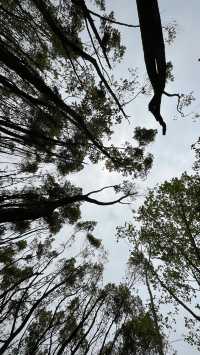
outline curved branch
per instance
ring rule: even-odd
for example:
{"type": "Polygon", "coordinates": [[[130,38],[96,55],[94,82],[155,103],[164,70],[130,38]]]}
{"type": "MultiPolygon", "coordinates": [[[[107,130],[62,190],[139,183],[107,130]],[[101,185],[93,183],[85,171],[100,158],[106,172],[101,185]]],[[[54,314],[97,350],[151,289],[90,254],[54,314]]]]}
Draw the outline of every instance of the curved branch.
{"type": "Polygon", "coordinates": [[[90,196],[90,195],[98,193],[103,191],[104,190],[111,188],[115,188],[116,185],[108,185],[110,186],[106,186],[102,188],[92,191],[86,194],[86,196],[90,196]]]}
{"type": "Polygon", "coordinates": [[[139,25],[133,25],[117,21],[111,19],[106,16],[103,16],[93,11],[88,9],[89,12],[93,15],[101,19],[111,23],[127,27],[132,28],[138,28],[141,26],[139,25]]]}
{"type": "Polygon", "coordinates": [[[103,202],[89,197],[86,195],[84,197],[83,201],[89,202],[97,205],[106,206],[113,205],[118,203],[122,203],[120,202],[122,201],[126,198],[134,194],[127,194],[123,196],[118,199],[111,201],[107,202],[103,202]]]}
{"type": "Polygon", "coordinates": [[[177,113],[178,111],[183,118],[184,116],[183,112],[179,109],[181,97],[181,95],[177,93],[172,94],[168,93],[165,91],[163,92],[166,96],[171,97],[177,97],[178,101],[177,104],[177,113]]]}

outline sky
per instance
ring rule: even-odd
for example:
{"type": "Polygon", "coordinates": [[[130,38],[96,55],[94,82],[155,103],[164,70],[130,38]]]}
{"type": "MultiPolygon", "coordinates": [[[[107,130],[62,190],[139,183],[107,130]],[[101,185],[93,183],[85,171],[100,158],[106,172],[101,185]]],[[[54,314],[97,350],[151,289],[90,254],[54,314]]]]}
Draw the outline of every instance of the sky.
{"type": "MultiPolygon", "coordinates": [[[[84,204],[82,208],[83,219],[96,220],[98,224],[95,236],[103,240],[103,244],[109,253],[109,262],[106,267],[104,282],[120,282],[123,278],[129,252],[129,248],[126,242],[116,243],[115,231],[116,225],[122,225],[126,222],[131,221],[132,215],[131,210],[141,204],[147,189],[175,176],[179,176],[185,171],[192,172],[192,166],[194,159],[194,154],[191,149],[191,145],[196,141],[200,134],[200,119],[194,120],[192,112],[196,113],[200,112],[199,88],[200,76],[200,63],[198,59],[200,55],[198,44],[199,40],[200,26],[199,16],[200,12],[200,0],[192,0],[188,1],[178,0],[169,1],[165,0],[159,0],[161,18],[163,25],[176,21],[177,25],[177,36],[172,46],[166,46],[166,58],[173,63],[175,80],[166,86],[166,91],[172,93],[188,93],[193,91],[196,99],[192,105],[185,110],[185,114],[192,113],[184,118],[177,116],[176,107],[176,99],[163,96],[162,113],[167,125],[167,135],[163,136],[160,127],[148,110],[148,103],[151,97],[138,98],[129,105],[126,112],[130,115],[130,125],[127,121],[114,135],[114,141],[120,143],[126,139],[131,139],[135,127],[139,125],[148,128],[157,128],[158,132],[155,142],[146,149],[154,155],[153,168],[145,181],[136,181],[140,196],[131,206],[117,205],[109,207],[92,206],[84,204]]],[[[122,42],[127,46],[127,53],[122,64],[116,68],[116,75],[122,76],[127,74],[127,68],[138,68],[139,77],[142,81],[146,76],[140,33],[138,28],[133,29],[120,27],[122,34],[122,42]]],[[[114,173],[109,173],[101,166],[89,167],[83,172],[72,176],[72,181],[83,188],[85,192],[107,185],[119,183],[119,176],[114,173]]],[[[106,7],[108,11],[114,10],[116,20],[132,24],[138,24],[136,1],[132,0],[106,0],[106,7]]],[[[189,354],[194,355],[199,353],[183,342],[178,342],[173,344],[179,355],[189,354]]],[[[177,333],[170,339],[174,340],[182,337],[183,327],[183,314],[179,314],[177,326],[177,333]]],[[[110,194],[106,192],[100,195],[101,200],[109,200],[110,194]]],[[[92,5],[87,0],[88,7],[92,5]]]]}

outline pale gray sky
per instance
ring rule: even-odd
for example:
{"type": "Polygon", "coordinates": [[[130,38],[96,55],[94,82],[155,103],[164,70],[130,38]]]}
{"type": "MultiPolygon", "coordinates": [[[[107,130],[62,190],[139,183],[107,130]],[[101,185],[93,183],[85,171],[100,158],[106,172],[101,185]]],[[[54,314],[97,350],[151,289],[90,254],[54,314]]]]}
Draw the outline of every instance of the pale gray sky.
{"type": "MultiPolygon", "coordinates": [[[[191,171],[194,156],[190,147],[200,135],[200,123],[198,119],[194,122],[191,115],[183,119],[179,116],[175,121],[176,111],[176,99],[163,97],[162,113],[167,125],[167,135],[163,137],[160,127],[148,110],[149,96],[142,99],[138,98],[128,106],[127,111],[130,116],[130,125],[126,122],[116,133],[114,139],[120,143],[124,139],[130,139],[135,126],[139,125],[158,129],[156,140],[148,149],[154,154],[154,164],[151,172],[145,181],[137,183],[141,194],[145,193],[145,189],[174,176],[179,176],[184,170],[191,171]]],[[[200,63],[198,59],[200,55],[199,43],[200,23],[199,19],[200,9],[200,0],[185,1],[181,0],[159,0],[162,23],[166,24],[175,20],[177,24],[177,37],[173,45],[165,47],[167,60],[173,62],[175,81],[166,87],[166,91],[173,93],[188,93],[193,90],[196,100],[186,113],[191,111],[200,112],[199,88],[200,76],[200,63]]],[[[93,219],[98,221],[96,236],[102,239],[105,247],[109,252],[109,263],[106,268],[105,281],[119,282],[123,276],[129,252],[126,242],[116,244],[115,233],[116,225],[123,225],[125,221],[131,221],[131,207],[119,205],[108,207],[91,206],[84,204],[82,208],[82,214],[85,219],[93,219]]],[[[140,33],[139,29],[133,29],[121,27],[122,39],[127,48],[127,53],[123,62],[117,69],[117,75],[123,76],[127,75],[127,67],[137,68],[141,79],[146,77],[140,33]]],[[[98,167],[89,167],[79,174],[73,177],[73,181],[84,188],[84,192],[107,185],[119,183],[119,176],[98,167]]],[[[116,19],[127,23],[138,24],[135,0],[106,0],[107,10],[114,10],[116,19]]],[[[185,343],[178,342],[173,344],[179,355],[194,355],[198,353],[185,343]]],[[[183,330],[181,315],[177,325],[177,333],[172,339],[181,338],[183,330]]],[[[101,199],[109,199],[108,193],[100,195],[101,199]]],[[[141,202],[140,198],[132,207],[136,206],[141,202]]]]}

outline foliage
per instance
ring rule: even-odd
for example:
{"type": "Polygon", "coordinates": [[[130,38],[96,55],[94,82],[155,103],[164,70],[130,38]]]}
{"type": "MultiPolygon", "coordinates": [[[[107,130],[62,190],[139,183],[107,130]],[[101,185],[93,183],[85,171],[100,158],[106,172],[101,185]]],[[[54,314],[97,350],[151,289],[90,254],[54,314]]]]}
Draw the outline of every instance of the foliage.
{"type": "Polygon", "coordinates": [[[186,312],[185,325],[188,330],[187,340],[199,349],[199,323],[200,319],[198,298],[199,298],[199,285],[200,280],[199,276],[200,246],[200,198],[200,179],[198,175],[189,175],[184,172],[180,178],[174,178],[168,182],[167,181],[153,189],[149,190],[143,205],[139,208],[138,213],[134,218],[135,222],[139,223],[139,229],[128,223],[125,227],[118,228],[118,236],[129,239],[133,248],[130,259],[130,264],[140,270],[143,281],[147,271],[148,276],[158,298],[161,291],[161,297],[158,303],[168,303],[173,305],[176,312],[180,306],[186,312]]]}
{"type": "MultiPolygon", "coordinates": [[[[55,243],[51,236],[47,235],[45,240],[41,241],[40,231],[29,232],[28,239],[24,239],[25,236],[16,236],[16,241],[10,239],[9,245],[5,238],[6,246],[1,252],[0,267],[0,320],[1,342],[0,353],[19,354],[60,354],[65,353],[76,354],[107,354],[109,349],[109,354],[157,354],[158,342],[154,322],[147,308],[143,306],[140,298],[131,294],[127,284],[121,284],[117,286],[113,284],[102,285],[103,268],[102,259],[98,264],[94,261],[96,257],[92,253],[88,254],[83,250],[77,259],[67,256],[70,247],[71,239],[70,237],[64,246],[54,248],[55,243]]],[[[91,248],[89,243],[86,249],[91,248]]]]}
{"type": "MultiPolygon", "coordinates": [[[[94,0],[93,5],[103,16],[89,10],[84,0],[2,0],[0,7],[0,154],[8,163],[2,165],[0,175],[0,353],[29,355],[64,354],[162,355],[168,352],[168,344],[164,334],[164,325],[168,327],[170,323],[160,315],[160,302],[169,302],[180,305],[189,312],[185,324],[190,330],[187,340],[199,346],[198,338],[199,304],[194,300],[194,310],[190,304],[199,294],[199,177],[185,174],[179,179],[175,179],[150,192],[134,221],[141,223],[141,230],[129,224],[117,230],[119,237],[128,237],[134,247],[129,260],[129,271],[132,279],[120,284],[103,284],[103,274],[105,255],[101,239],[95,238],[96,221],[82,221],[81,216],[81,204],[86,203],[104,206],[130,201],[137,195],[134,179],[146,177],[152,166],[153,156],[146,152],[147,145],[154,141],[157,131],[139,127],[134,128],[131,141],[120,142],[119,148],[112,139],[115,127],[129,120],[125,112],[125,106],[140,94],[148,94],[148,82],[141,89],[136,69],[129,69],[129,78],[115,79],[114,67],[123,60],[125,50],[113,11],[107,15],[105,0],[94,0]],[[86,192],[71,182],[71,176],[93,164],[119,174],[127,179],[116,185],[105,186],[86,192]],[[66,236],[65,244],[59,247],[53,237],[64,225],[73,230],[71,237],[66,236]],[[135,279],[146,284],[149,296],[147,304],[143,304],[134,287],[135,279]],[[95,196],[107,189],[121,196],[108,201],[103,201],[95,196]],[[84,247],[75,257],[70,249],[79,235],[84,241],[84,247]],[[155,297],[154,290],[163,292],[160,299],[155,297]],[[99,22],[93,21],[93,14],[99,18],[99,22]]],[[[178,110],[191,104],[194,95],[165,94],[178,97],[178,110]]],[[[175,23],[163,27],[168,35],[167,41],[170,45],[176,36],[175,23]]],[[[167,80],[174,80],[172,62],[167,62],[167,80]]]]}
{"type": "MultiPolygon", "coordinates": [[[[130,71],[130,78],[117,81],[113,76],[106,75],[107,67],[112,68],[116,62],[122,60],[125,48],[121,42],[120,32],[113,25],[102,20],[98,25],[93,21],[91,14],[84,1],[72,0],[55,1],[23,0],[22,2],[14,1],[2,1],[0,9],[0,82],[1,98],[0,143],[1,155],[15,157],[15,171],[12,165],[5,166],[1,174],[1,198],[3,202],[0,208],[1,223],[14,223],[13,229],[24,231],[32,221],[43,218],[49,226],[51,232],[57,233],[65,222],[74,223],[80,218],[80,199],[73,204],[68,199],[64,205],[63,199],[66,195],[71,198],[83,192],[77,187],[69,188],[70,181],[64,178],[71,173],[77,173],[87,167],[88,164],[96,164],[102,161],[108,170],[118,172],[125,176],[145,177],[151,168],[153,158],[151,154],[145,154],[146,144],[153,141],[156,131],[141,130],[143,138],[138,140],[136,136],[140,135],[140,127],[134,137],[134,142],[123,142],[119,148],[112,144],[105,146],[104,141],[111,139],[115,126],[123,123],[128,118],[123,108],[128,97],[133,96],[138,84],[134,70],[130,71]],[[106,31],[109,38],[106,45],[103,45],[103,35],[106,31]],[[6,186],[9,178],[10,185],[6,186]]],[[[94,5],[105,11],[105,1],[94,1],[94,5]]]]}

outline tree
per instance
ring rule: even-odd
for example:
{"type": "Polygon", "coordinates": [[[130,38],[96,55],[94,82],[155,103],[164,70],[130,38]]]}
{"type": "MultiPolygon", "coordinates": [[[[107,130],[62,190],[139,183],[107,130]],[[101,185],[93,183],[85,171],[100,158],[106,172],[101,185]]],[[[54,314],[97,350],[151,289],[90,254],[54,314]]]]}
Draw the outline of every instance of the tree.
{"type": "MultiPolygon", "coordinates": [[[[158,354],[158,341],[154,321],[148,308],[143,305],[140,298],[132,294],[127,283],[118,285],[112,284],[102,285],[104,253],[96,242],[97,251],[94,256],[89,243],[76,258],[66,256],[73,238],[69,238],[64,246],[54,248],[55,243],[52,237],[47,233],[46,238],[41,240],[41,231],[33,231],[22,235],[17,235],[13,238],[5,241],[5,247],[1,250],[0,289],[0,323],[1,339],[0,354],[33,354],[37,355],[52,354],[116,354],[158,354]],[[95,262],[97,252],[99,256],[99,263],[95,262]]],[[[77,225],[76,233],[87,234],[90,229],[90,236],[94,225],[88,221],[77,225]]]]}
{"type": "MultiPolygon", "coordinates": [[[[2,6],[1,10],[2,16],[2,27],[1,54],[2,70],[5,76],[1,76],[1,82],[5,97],[3,101],[4,118],[7,122],[1,121],[2,132],[8,135],[7,140],[10,135],[15,142],[27,146],[36,146],[38,150],[43,150],[50,154],[49,145],[65,147],[69,150],[73,148],[74,144],[79,142],[85,156],[90,150],[91,144],[87,145],[85,141],[91,141],[93,148],[98,150],[106,157],[112,160],[112,156],[103,146],[100,141],[104,134],[111,135],[112,116],[115,116],[115,122],[122,120],[123,109],[116,96],[101,73],[97,61],[90,56],[91,47],[87,45],[89,54],[83,50],[84,43],[79,42],[79,47],[74,39],[68,38],[65,28],[69,26],[68,34],[75,27],[78,36],[83,29],[84,16],[80,11],[75,16],[74,11],[76,10],[71,3],[65,2],[61,8],[55,6],[51,3],[33,1],[28,11],[26,2],[20,5],[20,3],[13,1],[12,12],[2,6]],[[81,66],[82,59],[90,61],[100,76],[101,83],[97,84],[92,67],[87,75],[85,68],[81,66]],[[70,95],[69,106],[65,103],[59,90],[70,95]],[[19,122],[8,122],[17,113],[22,116],[19,122]],[[53,67],[58,64],[60,70],[65,71],[60,75],[53,67]],[[60,81],[63,77],[68,81],[63,88],[60,81]],[[113,100],[108,99],[106,95],[106,88],[110,93],[113,100]],[[10,33],[10,38],[6,35],[5,30],[8,26],[10,33]],[[32,30],[28,32],[25,24],[30,25],[32,30]],[[70,50],[76,52],[75,59],[71,54],[70,50]],[[19,28],[19,22],[24,21],[24,25],[19,28]],[[11,17],[5,20],[5,13],[11,17]],[[58,88],[54,85],[57,77],[58,88]],[[54,16],[53,12],[59,16],[59,20],[54,16]],[[13,108],[12,101],[13,95],[15,104],[13,108]],[[66,18],[69,18],[69,24],[66,24],[66,18]],[[7,72],[10,76],[8,80],[6,76],[7,72]],[[8,106],[10,108],[8,121],[8,106]],[[23,128],[24,123],[29,126],[23,128]],[[25,84],[26,94],[23,90],[25,84]],[[34,13],[38,14],[33,19],[34,13]],[[48,77],[52,80],[49,84],[48,77]],[[61,21],[65,21],[65,27],[61,21]],[[64,132],[64,139],[61,138],[64,132]],[[22,106],[23,111],[19,110],[22,106]],[[9,26],[12,22],[12,28],[9,26]],[[65,43],[68,43],[67,49],[65,43]],[[56,122],[54,117],[56,113],[56,122]]],[[[113,159],[113,161],[119,164],[121,159],[113,159]]],[[[126,90],[133,90],[131,84],[129,89],[126,83],[126,90]]],[[[72,159],[76,161],[74,150],[72,159]]],[[[70,158],[64,154],[65,160],[70,158]]],[[[84,159],[80,156],[79,163],[84,159]]],[[[8,143],[4,146],[9,148],[8,143]]]]}
{"type": "MultiPolygon", "coordinates": [[[[120,33],[115,26],[120,23],[114,20],[114,14],[98,14],[88,8],[84,0],[12,0],[8,1],[2,0],[0,6],[0,88],[1,92],[0,125],[0,155],[11,161],[0,170],[0,244],[0,261],[2,267],[0,273],[0,326],[2,335],[0,353],[19,354],[86,354],[91,353],[104,354],[165,354],[168,345],[163,335],[162,320],[158,313],[158,306],[152,291],[158,281],[165,291],[193,315],[186,303],[192,293],[192,288],[187,289],[185,284],[174,290],[163,282],[165,275],[172,281],[175,274],[160,275],[163,269],[157,270],[152,263],[153,257],[146,246],[144,253],[132,253],[132,266],[139,265],[149,293],[149,304],[146,308],[140,299],[131,292],[127,284],[102,286],[103,265],[91,258],[91,249],[86,247],[78,257],[67,257],[68,242],[63,250],[52,249],[52,235],[47,234],[46,223],[49,232],[55,235],[66,222],[75,226],[75,235],[81,231],[85,231],[87,243],[96,248],[101,248],[101,241],[95,238],[93,232],[94,223],[81,221],[80,205],[85,202],[103,206],[121,203],[124,199],[135,195],[134,183],[126,180],[121,184],[101,187],[86,193],[70,182],[70,174],[79,172],[90,164],[104,163],[108,171],[115,171],[126,177],[145,177],[152,165],[153,156],[145,153],[146,145],[154,140],[157,131],[136,127],[133,136],[133,142],[125,142],[119,147],[110,142],[115,126],[128,119],[125,110],[126,104],[139,94],[146,94],[146,85],[140,87],[135,70],[130,71],[131,78],[115,80],[114,75],[110,76],[110,71],[116,63],[122,60],[125,49],[121,42],[120,33]],[[109,201],[102,201],[97,194],[108,188],[122,195],[109,201]],[[25,239],[30,237],[30,222],[34,222],[36,236],[27,242],[19,235],[26,230],[25,239]],[[100,19],[98,23],[94,22],[93,15],[100,19]]],[[[94,5],[105,12],[104,1],[95,0],[94,5]]],[[[172,64],[167,62],[168,78],[173,81],[172,64]]],[[[191,257],[194,276],[198,284],[197,265],[191,257]]],[[[177,94],[172,95],[165,93],[169,96],[177,96],[180,104],[182,96],[177,94]]],[[[191,96],[184,103],[190,102],[191,96]]],[[[139,237],[138,246],[142,243],[139,237]]]]}
{"type": "Polygon", "coordinates": [[[200,273],[199,265],[200,259],[200,222],[199,224],[200,216],[200,180],[199,175],[189,175],[184,172],[180,178],[173,178],[170,182],[165,182],[156,188],[149,190],[143,205],[139,208],[138,213],[134,218],[135,222],[139,223],[139,228],[127,224],[124,228],[119,228],[118,232],[121,237],[128,237],[132,244],[133,250],[131,254],[130,262],[143,270],[143,273],[147,272],[150,283],[157,292],[159,298],[159,289],[162,293],[160,302],[172,304],[176,307],[181,307],[186,312],[185,321],[185,325],[189,332],[186,338],[191,344],[195,344],[199,350],[200,346],[199,341],[199,324],[200,318],[198,297],[199,299],[200,273]]]}
{"type": "MultiPolygon", "coordinates": [[[[142,130],[142,143],[137,139],[140,129],[137,127],[134,135],[135,143],[125,142],[123,147],[117,147],[112,144],[105,146],[104,141],[112,138],[113,126],[127,119],[124,109],[128,96],[133,94],[137,86],[137,77],[133,70],[130,80],[122,79],[118,82],[107,75],[107,65],[110,69],[114,63],[121,60],[125,49],[120,42],[120,32],[102,19],[98,29],[92,18],[92,14],[83,1],[27,1],[1,1],[0,12],[1,33],[0,42],[0,60],[1,72],[0,76],[1,98],[0,140],[1,154],[7,158],[15,156],[15,172],[12,165],[2,169],[1,204],[1,223],[10,222],[24,224],[29,220],[34,220],[42,217],[54,224],[55,220],[54,210],[59,208],[60,220],[66,221],[69,209],[78,212],[80,201],[92,202],[88,194],[84,195],[80,189],[65,181],[65,176],[82,170],[90,163],[95,164],[103,160],[108,171],[115,171],[127,176],[146,176],[152,164],[153,158],[151,154],[145,154],[146,142],[154,141],[156,130],[142,130]],[[105,30],[110,34],[105,48],[102,37],[105,30]],[[50,198],[56,191],[63,195],[60,201],[50,198]],[[10,178],[11,184],[5,188],[6,178],[10,178]],[[43,179],[46,170],[50,171],[47,178],[43,179]]],[[[96,6],[104,10],[104,2],[95,1],[96,6]]]]}

